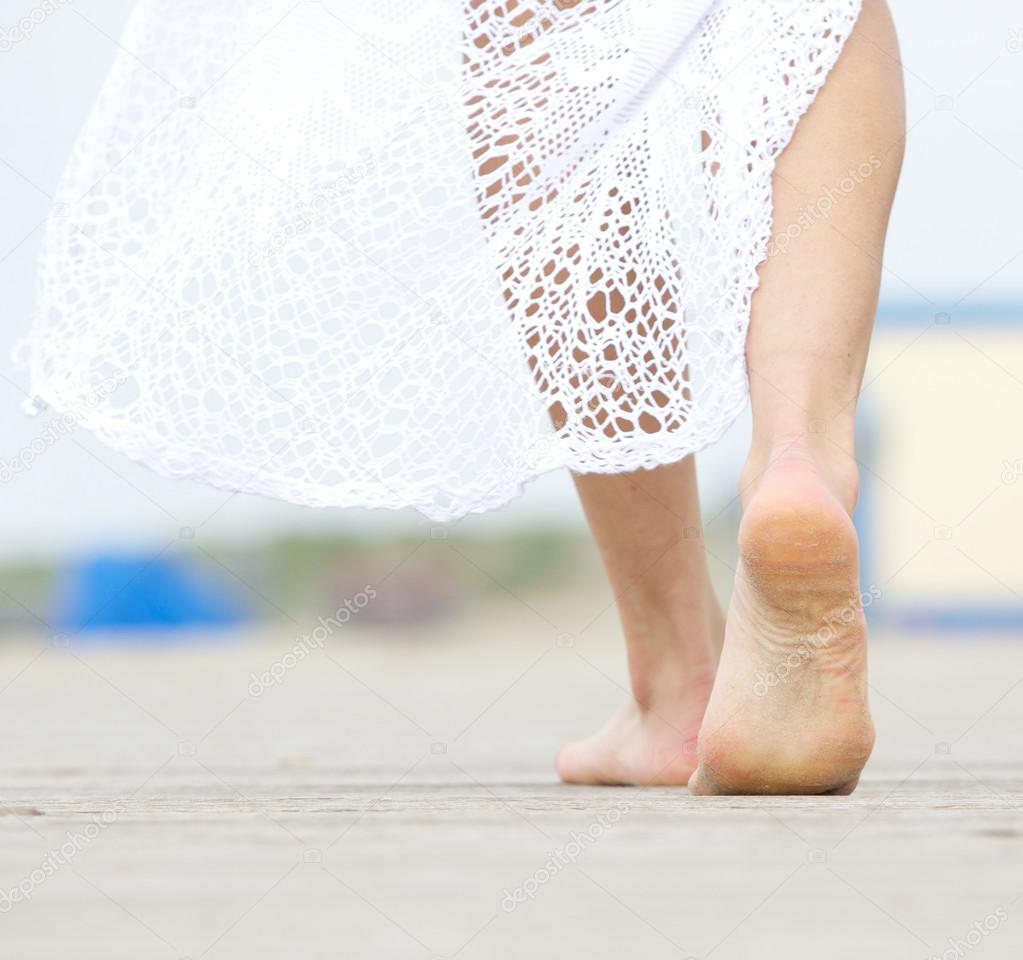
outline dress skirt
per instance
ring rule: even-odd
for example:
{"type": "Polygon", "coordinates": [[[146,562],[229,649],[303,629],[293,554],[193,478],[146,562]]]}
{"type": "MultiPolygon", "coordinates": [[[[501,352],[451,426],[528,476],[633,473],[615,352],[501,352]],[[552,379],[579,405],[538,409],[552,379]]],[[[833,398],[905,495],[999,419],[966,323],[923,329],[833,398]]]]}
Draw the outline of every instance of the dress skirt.
{"type": "Polygon", "coordinates": [[[25,345],[35,408],[68,412],[110,446],[164,474],[316,506],[412,507],[438,522],[500,506],[546,470],[621,473],[675,462],[717,440],[748,402],[744,349],[751,302],[771,234],[773,166],[835,63],[859,13],[860,0],[721,0],[696,6],[676,0],[334,0],[141,0],[129,21],[116,62],[73,152],[45,232],[36,323],[25,345]]]}

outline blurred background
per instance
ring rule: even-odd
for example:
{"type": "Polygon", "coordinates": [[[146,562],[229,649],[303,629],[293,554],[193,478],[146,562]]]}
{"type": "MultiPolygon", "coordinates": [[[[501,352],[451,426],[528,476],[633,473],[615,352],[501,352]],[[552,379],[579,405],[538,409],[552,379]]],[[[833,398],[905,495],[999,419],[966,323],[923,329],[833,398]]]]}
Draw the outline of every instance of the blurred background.
{"type": "MultiPolygon", "coordinates": [[[[163,479],[112,452],[47,411],[33,420],[24,414],[25,376],[11,363],[10,352],[29,327],[33,307],[34,263],[53,190],[72,143],[115,54],[130,0],[80,0],[50,4],[26,41],[11,45],[0,32],[0,127],[0,310],[0,629],[5,637],[45,636],[54,646],[92,643],[235,642],[258,631],[286,643],[323,619],[380,635],[429,636],[457,622],[491,634],[496,610],[557,604],[572,634],[598,621],[614,632],[614,610],[568,476],[549,474],[503,511],[441,527],[415,514],[307,509],[163,479]]],[[[909,101],[908,159],[892,225],[878,326],[864,393],[861,448],[864,589],[876,585],[881,595],[867,613],[905,637],[921,631],[966,641],[978,631],[1023,628],[1023,565],[1017,559],[1023,526],[1023,332],[1018,323],[1023,312],[1023,115],[1015,106],[1023,75],[1023,12],[1011,0],[992,0],[982,5],[890,0],[902,37],[909,101]]],[[[699,462],[707,544],[722,600],[727,600],[738,517],[734,496],[749,429],[745,420],[699,462]]],[[[42,5],[32,0],[0,0],[0,29],[7,31],[42,5]]],[[[539,615],[536,629],[551,630],[550,617],[539,615]]]]}

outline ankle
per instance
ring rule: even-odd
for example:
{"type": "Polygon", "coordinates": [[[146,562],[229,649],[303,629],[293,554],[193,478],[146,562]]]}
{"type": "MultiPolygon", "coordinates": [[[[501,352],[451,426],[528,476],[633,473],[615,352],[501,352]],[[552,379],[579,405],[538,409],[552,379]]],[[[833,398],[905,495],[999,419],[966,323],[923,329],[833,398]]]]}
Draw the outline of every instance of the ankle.
{"type": "Polygon", "coordinates": [[[859,492],[859,477],[851,432],[840,440],[808,429],[802,432],[794,431],[774,434],[768,437],[755,437],[748,457],[740,476],[740,498],[744,508],[751,498],[763,476],[774,467],[787,463],[804,462],[814,469],[850,515],[855,508],[859,492]]]}
{"type": "Polygon", "coordinates": [[[702,710],[710,696],[717,666],[709,652],[698,660],[686,663],[673,662],[645,665],[638,668],[635,664],[630,664],[630,686],[633,699],[641,712],[671,717],[695,709],[702,710]]]}
{"type": "Polygon", "coordinates": [[[700,610],[692,610],[685,617],[667,620],[647,615],[640,623],[634,620],[625,627],[632,692],[637,704],[644,709],[659,709],[662,705],[679,704],[705,692],[708,696],[714,678],[724,627],[724,617],[715,601],[700,610]]]}

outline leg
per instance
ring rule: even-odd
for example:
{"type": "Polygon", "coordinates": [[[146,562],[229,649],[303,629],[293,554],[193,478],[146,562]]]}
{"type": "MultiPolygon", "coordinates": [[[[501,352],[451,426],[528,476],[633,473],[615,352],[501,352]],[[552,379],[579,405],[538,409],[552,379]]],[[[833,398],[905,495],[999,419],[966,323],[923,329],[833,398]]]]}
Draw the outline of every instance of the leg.
{"type": "Polygon", "coordinates": [[[567,782],[685,785],[696,766],[696,736],[710,693],[723,631],[723,618],[712,589],[701,539],[692,535],[701,525],[693,459],[678,464],[629,474],[577,476],[576,483],[615,594],[625,635],[633,696],[596,736],[562,747],[557,760],[558,773],[567,782]]]}
{"type": "MultiPolygon", "coordinates": [[[[606,566],[625,633],[634,696],[599,733],[589,739],[562,747],[557,759],[558,772],[565,781],[587,783],[659,783],[685,785],[696,766],[696,737],[710,692],[723,634],[723,616],[712,592],[701,540],[685,534],[701,524],[692,459],[656,470],[609,476],[595,474],[576,477],[577,486],[606,566]]],[[[486,222],[506,199],[518,203],[536,165],[536,142],[529,123],[510,125],[517,131],[499,139],[500,151],[492,148],[484,122],[504,115],[499,102],[483,120],[476,114],[496,103],[487,97],[471,100],[468,133],[477,145],[480,211],[486,222]]],[[[550,4],[509,0],[498,17],[470,18],[468,26],[473,48],[488,49],[501,25],[514,28],[499,44],[505,55],[533,45],[532,28],[548,28],[556,14],[550,4]]],[[[631,291],[614,288],[588,298],[586,307],[597,329],[610,321],[606,311],[611,303],[621,312],[615,323],[637,322],[623,307],[631,291]]],[[[533,310],[541,309],[542,297],[552,292],[547,280],[562,271],[561,251],[550,250],[534,272],[533,310]]],[[[556,427],[564,423],[564,402],[589,401],[589,396],[567,397],[561,392],[549,410],[556,427]]],[[[663,314],[657,318],[663,332],[681,311],[662,300],[663,314]]],[[[595,424],[608,424],[611,413],[591,407],[585,411],[595,424]]],[[[597,337],[591,344],[594,361],[612,358],[597,337]]],[[[470,0],[469,9],[487,13],[483,0],[470,0]]],[[[567,339],[562,349],[582,353],[581,345],[567,339]]],[[[615,356],[627,369],[642,359],[615,356]]],[[[470,54],[465,67],[470,72],[478,68],[470,54]]],[[[509,301],[523,295],[510,289],[504,292],[509,301]]],[[[538,335],[532,346],[539,354],[543,349],[538,335]]],[[[685,387],[680,371],[675,390],[685,387]]],[[[605,377],[608,371],[594,370],[591,375],[605,377]]]]}
{"type": "Polygon", "coordinates": [[[777,166],[775,178],[775,242],[762,270],[747,346],[755,435],[742,483],[743,518],[739,533],[740,559],[719,674],[699,739],[700,767],[690,785],[694,793],[815,793],[851,791],[873,746],[873,729],[867,706],[865,627],[857,571],[858,544],[850,517],[857,495],[853,423],[878,293],[881,261],[888,217],[901,163],[904,126],[901,75],[894,29],[884,0],[865,0],[862,16],[834,70],[777,166]],[[836,185],[830,217],[805,225],[806,208],[817,209],[827,184],[836,185]]]}

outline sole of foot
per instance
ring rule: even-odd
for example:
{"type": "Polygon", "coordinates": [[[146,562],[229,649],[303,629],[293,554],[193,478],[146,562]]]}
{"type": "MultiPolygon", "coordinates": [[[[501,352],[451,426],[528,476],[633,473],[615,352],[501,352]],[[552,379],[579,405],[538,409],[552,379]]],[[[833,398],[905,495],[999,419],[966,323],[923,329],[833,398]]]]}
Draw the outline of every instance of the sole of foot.
{"type": "Polygon", "coordinates": [[[761,475],[746,506],[739,534],[740,562],[727,623],[721,662],[698,741],[698,766],[688,785],[696,795],[749,794],[851,794],[872,749],[875,738],[867,701],[866,627],[858,578],[858,544],[851,516],[811,457],[790,457],[777,460],[761,475]]]}

